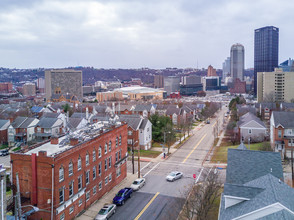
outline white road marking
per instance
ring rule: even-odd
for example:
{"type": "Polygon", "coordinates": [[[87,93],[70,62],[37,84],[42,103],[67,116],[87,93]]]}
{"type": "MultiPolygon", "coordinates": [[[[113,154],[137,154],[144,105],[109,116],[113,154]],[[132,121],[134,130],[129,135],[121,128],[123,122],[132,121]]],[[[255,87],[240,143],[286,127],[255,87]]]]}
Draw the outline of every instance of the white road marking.
{"type": "MultiPolygon", "coordinates": [[[[151,162],[150,162],[147,164],[142,168],[140,169],[141,173],[143,169],[147,167],[147,166],[151,164],[151,162]]],[[[137,172],[138,174],[138,171],[137,172]]]]}
{"type": "Polygon", "coordinates": [[[143,178],[147,176],[150,172],[156,168],[161,162],[158,163],[150,170],[143,176],[143,178]]]}
{"type": "Polygon", "coordinates": [[[209,170],[209,171],[205,179],[205,182],[207,180],[208,176],[210,173],[212,169],[212,166],[209,170]]]}
{"type": "Polygon", "coordinates": [[[196,178],[195,184],[197,184],[197,182],[198,182],[203,171],[204,167],[202,167],[202,168],[197,179],[196,178]]]}

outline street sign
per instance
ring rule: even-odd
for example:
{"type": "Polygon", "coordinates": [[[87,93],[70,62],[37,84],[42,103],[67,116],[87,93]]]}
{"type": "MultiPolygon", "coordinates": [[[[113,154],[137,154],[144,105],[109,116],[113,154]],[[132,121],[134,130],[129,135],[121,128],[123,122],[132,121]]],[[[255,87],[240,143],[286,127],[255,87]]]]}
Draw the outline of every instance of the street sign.
{"type": "Polygon", "coordinates": [[[193,174],[193,178],[196,179],[196,174],[193,174]]]}

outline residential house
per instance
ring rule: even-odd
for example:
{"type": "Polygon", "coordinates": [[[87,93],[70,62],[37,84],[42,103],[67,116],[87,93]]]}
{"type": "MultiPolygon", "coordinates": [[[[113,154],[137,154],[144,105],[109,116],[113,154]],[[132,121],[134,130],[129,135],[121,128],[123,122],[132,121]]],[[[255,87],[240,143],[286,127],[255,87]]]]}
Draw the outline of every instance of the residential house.
{"type": "Polygon", "coordinates": [[[257,112],[255,107],[251,105],[241,104],[237,104],[236,106],[237,110],[237,113],[239,117],[244,115],[249,112],[256,116],[257,114],[257,112]]]}
{"type": "Polygon", "coordinates": [[[257,102],[256,107],[258,110],[259,115],[260,115],[262,120],[264,120],[269,121],[271,116],[271,112],[275,110],[278,110],[276,103],[258,103],[257,102]]]}
{"type": "Polygon", "coordinates": [[[150,104],[138,104],[135,106],[134,113],[134,114],[138,114],[148,118],[151,115],[155,114],[156,109],[156,105],[150,104]]]}
{"type": "Polygon", "coordinates": [[[0,119],[0,144],[6,144],[8,141],[8,128],[10,124],[10,120],[0,119]]]}
{"type": "Polygon", "coordinates": [[[294,109],[294,103],[287,103],[283,102],[281,103],[280,104],[280,110],[285,111],[292,111],[293,113],[294,109]]]}
{"type": "Polygon", "coordinates": [[[67,125],[68,123],[68,128],[72,131],[78,130],[86,127],[88,123],[88,121],[86,119],[82,118],[71,118],[73,117],[69,118],[68,122],[67,125]]]}
{"type": "Polygon", "coordinates": [[[283,171],[280,154],[276,152],[256,151],[233,149],[228,149],[228,163],[226,173],[226,182],[224,185],[224,192],[222,192],[218,220],[245,219],[294,219],[294,190],[283,182],[283,171]]]}
{"type": "Polygon", "coordinates": [[[178,108],[175,106],[170,106],[167,108],[166,115],[166,116],[170,117],[172,121],[173,124],[176,125],[180,124],[181,122],[185,122],[186,120],[186,113],[185,109],[178,108]]]}
{"type": "Polygon", "coordinates": [[[21,117],[19,116],[9,125],[8,130],[8,140],[9,146],[14,146],[14,145],[16,142],[25,143],[25,144],[33,140],[34,138],[35,128],[39,120],[35,118],[21,117]]]}
{"type": "Polygon", "coordinates": [[[240,140],[246,142],[250,141],[251,142],[260,142],[264,141],[267,136],[267,130],[265,124],[257,117],[250,112],[249,112],[244,115],[240,117],[238,122],[237,123],[240,140]]]}
{"type": "Polygon", "coordinates": [[[67,116],[63,113],[62,113],[47,112],[43,114],[41,118],[57,118],[62,120],[63,122],[63,127],[66,128],[67,126],[67,116]]]}
{"type": "Polygon", "coordinates": [[[158,104],[156,110],[156,114],[160,115],[161,116],[166,116],[166,112],[168,107],[168,105],[158,104]]]}
{"type": "Polygon", "coordinates": [[[280,152],[283,158],[286,156],[286,157],[290,158],[291,156],[291,150],[294,146],[294,112],[274,111],[273,111],[271,115],[270,124],[270,140],[272,148],[277,152],[280,152]]]}
{"type": "Polygon", "coordinates": [[[134,147],[136,148],[140,145],[140,149],[144,149],[146,150],[151,148],[152,136],[152,126],[151,122],[147,119],[140,115],[121,115],[119,116],[119,120],[128,124],[128,147],[130,148],[134,147]]]}
{"type": "Polygon", "coordinates": [[[53,136],[56,137],[61,136],[59,135],[63,134],[63,122],[61,119],[57,118],[50,118],[42,117],[35,127],[35,136],[38,141],[49,139],[53,136]]]}
{"type": "Polygon", "coordinates": [[[126,115],[134,114],[135,105],[131,104],[124,104],[118,103],[118,105],[116,105],[116,110],[115,108],[116,113],[120,115],[121,114],[128,114],[126,115]]]}

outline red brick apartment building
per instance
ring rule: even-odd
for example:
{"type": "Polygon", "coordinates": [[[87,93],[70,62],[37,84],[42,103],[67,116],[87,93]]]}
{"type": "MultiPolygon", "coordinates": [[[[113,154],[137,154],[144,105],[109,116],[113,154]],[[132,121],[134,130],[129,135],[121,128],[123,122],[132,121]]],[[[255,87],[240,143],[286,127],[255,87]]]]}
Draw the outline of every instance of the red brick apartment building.
{"type": "MultiPolygon", "coordinates": [[[[52,219],[57,220],[72,219],[85,209],[100,198],[107,192],[119,183],[126,177],[127,173],[126,158],[127,160],[127,125],[123,124],[101,129],[90,129],[79,134],[79,138],[66,136],[55,138],[54,137],[49,141],[38,144],[16,153],[11,154],[13,184],[16,185],[16,172],[19,176],[20,189],[21,197],[27,199],[27,203],[38,207],[40,210],[28,218],[31,219],[52,219]]],[[[23,206],[28,204],[21,204],[23,206]]]]}

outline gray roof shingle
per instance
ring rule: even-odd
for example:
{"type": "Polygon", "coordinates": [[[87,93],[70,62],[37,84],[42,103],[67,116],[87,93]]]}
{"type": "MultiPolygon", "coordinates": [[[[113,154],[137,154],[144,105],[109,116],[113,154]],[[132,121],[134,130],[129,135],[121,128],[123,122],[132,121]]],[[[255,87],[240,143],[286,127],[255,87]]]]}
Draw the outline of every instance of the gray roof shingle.
{"type": "Polygon", "coordinates": [[[138,130],[139,129],[141,124],[143,120],[141,116],[139,115],[120,115],[120,121],[126,122],[128,125],[129,126],[134,130],[138,130]]]}
{"type": "Polygon", "coordinates": [[[57,118],[41,118],[39,122],[38,121],[37,126],[41,127],[42,128],[52,128],[54,124],[58,121],[60,121],[59,125],[63,124],[62,123],[62,120],[57,118]]]}
{"type": "Polygon", "coordinates": [[[280,124],[281,125],[285,128],[294,128],[294,112],[275,111],[272,112],[272,116],[274,119],[274,124],[276,127],[280,124]]]}

